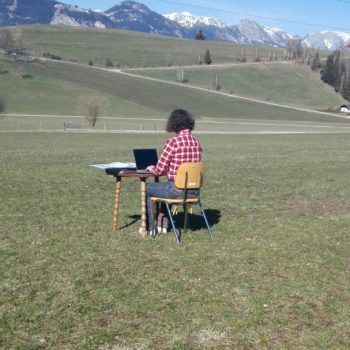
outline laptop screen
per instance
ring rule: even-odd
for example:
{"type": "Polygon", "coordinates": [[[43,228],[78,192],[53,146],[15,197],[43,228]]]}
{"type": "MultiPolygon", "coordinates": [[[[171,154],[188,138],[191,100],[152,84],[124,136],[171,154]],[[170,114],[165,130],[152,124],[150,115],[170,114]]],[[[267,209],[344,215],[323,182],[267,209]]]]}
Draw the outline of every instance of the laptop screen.
{"type": "Polygon", "coordinates": [[[156,149],[135,149],[133,150],[135,159],[136,167],[137,170],[145,170],[148,166],[152,165],[156,165],[156,164],[158,160],[157,153],[156,149]]]}

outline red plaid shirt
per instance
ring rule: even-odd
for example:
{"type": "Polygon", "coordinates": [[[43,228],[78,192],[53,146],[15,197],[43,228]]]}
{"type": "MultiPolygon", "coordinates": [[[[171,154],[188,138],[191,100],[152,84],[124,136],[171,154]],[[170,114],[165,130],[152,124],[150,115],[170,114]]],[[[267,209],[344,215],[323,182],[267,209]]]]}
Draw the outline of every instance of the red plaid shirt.
{"type": "Polygon", "coordinates": [[[201,162],[201,157],[202,149],[200,143],[196,138],[192,136],[190,129],[185,129],[177,133],[175,137],[169,138],[166,142],[160,158],[158,162],[153,170],[153,175],[167,175],[169,181],[175,181],[176,174],[179,167],[182,163],[189,162],[201,162]]]}

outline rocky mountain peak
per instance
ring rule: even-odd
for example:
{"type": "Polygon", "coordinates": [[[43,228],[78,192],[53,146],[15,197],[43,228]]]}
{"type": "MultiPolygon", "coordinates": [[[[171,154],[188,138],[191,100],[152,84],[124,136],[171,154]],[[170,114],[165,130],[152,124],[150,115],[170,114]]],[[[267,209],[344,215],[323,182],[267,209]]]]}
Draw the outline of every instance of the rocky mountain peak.
{"type": "Polygon", "coordinates": [[[117,5],[116,5],[109,9],[105,11],[106,14],[110,14],[114,12],[119,11],[145,13],[150,13],[151,11],[148,7],[138,2],[134,1],[124,1],[117,5]]]}

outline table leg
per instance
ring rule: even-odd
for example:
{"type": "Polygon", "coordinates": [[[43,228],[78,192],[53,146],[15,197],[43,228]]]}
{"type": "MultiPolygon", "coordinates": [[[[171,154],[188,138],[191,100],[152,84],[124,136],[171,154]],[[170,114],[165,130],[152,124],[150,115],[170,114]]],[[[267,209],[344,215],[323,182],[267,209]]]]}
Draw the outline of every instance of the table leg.
{"type": "Polygon", "coordinates": [[[141,223],[142,231],[141,235],[144,239],[145,238],[147,234],[146,227],[146,222],[147,218],[146,213],[146,178],[140,178],[141,182],[141,223]]]}
{"type": "Polygon", "coordinates": [[[113,222],[112,229],[115,231],[117,229],[118,221],[118,217],[119,201],[121,186],[121,177],[119,176],[116,177],[115,195],[114,208],[113,218],[113,222]]]}

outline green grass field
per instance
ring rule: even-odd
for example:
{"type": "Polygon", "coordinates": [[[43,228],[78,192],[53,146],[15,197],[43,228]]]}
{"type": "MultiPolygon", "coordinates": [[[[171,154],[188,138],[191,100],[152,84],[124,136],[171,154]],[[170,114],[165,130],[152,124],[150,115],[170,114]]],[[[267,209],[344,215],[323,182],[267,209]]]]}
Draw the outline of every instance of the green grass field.
{"type": "MultiPolygon", "coordinates": [[[[263,101],[267,101],[317,110],[325,110],[329,109],[334,110],[344,102],[340,95],[335,93],[334,89],[321,81],[319,72],[315,73],[308,66],[295,64],[275,63],[269,64],[239,64],[229,67],[211,67],[184,68],[184,77],[188,80],[187,84],[195,85],[209,89],[213,89],[217,78],[220,85],[220,91],[237,95],[255,98],[263,101]]],[[[173,68],[171,69],[151,70],[130,70],[131,73],[138,74],[168,81],[176,81],[176,74],[179,69],[173,68]]]]}
{"type": "MultiPolygon", "coordinates": [[[[192,88],[185,84],[171,84],[118,73],[97,68],[60,62],[42,62],[27,64],[26,71],[32,77],[28,79],[22,79],[16,76],[15,62],[5,61],[8,73],[1,76],[2,93],[7,103],[7,113],[44,114],[70,116],[78,116],[82,114],[79,102],[80,96],[88,94],[95,94],[103,99],[104,103],[103,116],[111,118],[118,118],[122,117],[133,118],[141,117],[146,118],[164,119],[172,109],[181,107],[192,111],[199,120],[222,118],[230,120],[258,120],[272,121],[309,122],[348,123],[350,120],[331,115],[314,113],[241,99],[230,95],[192,88]]],[[[328,94],[327,102],[333,102],[333,108],[340,101],[336,94],[324,87],[328,94]]],[[[294,98],[293,102],[302,104],[302,98],[294,98]]],[[[322,89],[319,82],[315,80],[314,87],[322,89]]],[[[322,100],[318,97],[315,100],[319,108],[322,100]]],[[[296,66],[295,70],[301,69],[301,76],[303,68],[296,66]]],[[[298,90],[294,84],[294,91],[298,90]]]]}
{"type": "MultiPolygon", "coordinates": [[[[33,64],[28,64],[18,63],[0,58],[0,63],[2,70],[8,72],[0,75],[0,93],[4,98],[6,102],[6,112],[26,114],[31,113],[57,115],[82,115],[83,112],[79,102],[81,96],[90,95],[99,96],[103,102],[103,114],[111,116],[116,114],[119,116],[153,116],[160,113],[151,107],[145,107],[128,99],[111,94],[107,89],[102,90],[94,88],[94,80],[87,84],[81,84],[78,77],[74,80],[72,76],[70,80],[60,79],[52,74],[47,74],[41,69],[33,64]],[[23,80],[17,72],[17,66],[22,66],[31,77],[23,80]]],[[[61,66],[53,64],[54,70],[59,70],[61,66]]]]}
{"type": "MultiPolygon", "coordinates": [[[[102,30],[47,26],[9,27],[16,39],[35,55],[41,56],[45,52],[53,53],[70,62],[41,62],[31,63],[17,62],[0,58],[0,81],[0,93],[5,98],[7,116],[2,116],[1,130],[33,130],[62,129],[62,119],[48,121],[46,115],[52,116],[77,117],[82,115],[81,96],[94,95],[104,101],[98,128],[112,130],[132,127],[133,130],[151,130],[159,127],[157,120],[164,120],[172,109],[181,107],[191,110],[200,121],[220,119],[237,120],[304,122],[348,123],[348,120],[329,115],[310,113],[237,98],[231,95],[237,95],[256,99],[269,103],[283,104],[317,110],[335,110],[343,101],[332,89],[321,83],[317,76],[306,66],[291,64],[260,64],[256,65],[242,64],[228,68],[200,66],[196,64],[199,55],[207,49],[211,51],[214,63],[235,63],[243,46],[229,43],[185,40],[117,30],[102,30]],[[119,67],[165,67],[179,65],[192,65],[198,68],[185,69],[189,84],[173,85],[87,66],[90,59],[95,65],[103,67],[107,56],[119,67]],[[188,85],[211,89],[217,72],[223,94],[192,88],[188,85]],[[15,114],[36,114],[42,116],[42,120],[33,120],[27,117],[11,116],[15,114]],[[132,121],[120,122],[121,118],[134,119],[156,119],[156,121],[139,123],[132,121]],[[20,72],[25,72],[27,79],[21,78],[20,72]],[[101,117],[109,118],[108,122],[101,117]]],[[[149,75],[172,82],[176,79],[174,69],[161,71],[131,71],[134,75],[149,75]]],[[[252,62],[257,49],[252,46],[243,47],[252,62]]],[[[259,47],[258,52],[264,62],[271,48],[259,47]]],[[[224,125],[221,129],[217,123],[214,128],[210,127],[201,129],[208,131],[228,131],[224,125]]],[[[282,59],[283,49],[275,49],[278,59],[282,59]]],[[[229,131],[243,131],[247,129],[228,127],[229,131]]]]}
{"type": "MultiPolygon", "coordinates": [[[[23,42],[28,50],[40,57],[45,51],[59,56],[64,60],[78,62],[86,64],[91,60],[96,66],[104,66],[108,57],[116,66],[127,67],[145,67],[179,65],[197,65],[199,57],[203,62],[205,51],[209,49],[214,63],[235,62],[239,60],[242,47],[248,60],[255,60],[256,50],[254,46],[232,44],[234,43],[222,42],[187,40],[128,31],[107,29],[65,27],[59,26],[20,26],[7,29],[12,31],[15,38],[23,42]]],[[[284,50],[280,48],[259,47],[258,52],[261,60],[266,61],[269,53],[275,55],[277,59],[283,59],[284,50]]]]}
{"type": "MultiPolygon", "coordinates": [[[[199,55],[210,49],[214,63],[235,63],[242,46],[227,43],[184,40],[116,30],[98,30],[56,27],[32,26],[9,28],[35,56],[48,51],[71,63],[46,61],[27,64],[0,57],[0,94],[6,101],[6,114],[0,114],[0,276],[0,349],[23,350],[45,349],[150,350],[255,349],[348,350],[350,341],[350,263],[349,252],[350,166],[349,119],[319,111],[336,108],[341,102],[338,96],[305,67],[297,65],[243,65],[227,68],[212,67],[184,69],[188,84],[174,85],[175,73],[171,66],[196,64],[199,55]],[[140,223],[139,180],[123,181],[119,214],[119,232],[111,231],[115,181],[102,171],[91,168],[90,164],[132,160],[132,148],[157,147],[160,153],[167,135],[162,131],[170,110],[180,107],[188,109],[196,117],[196,131],[204,149],[203,158],[207,168],[202,196],[215,237],[211,242],[198,211],[191,216],[190,227],[178,247],[172,234],[143,239],[137,234],[140,223]],[[88,130],[79,102],[86,95],[97,95],[103,102],[103,110],[94,130],[88,130]],[[107,57],[121,68],[164,67],[162,71],[133,70],[128,72],[169,81],[163,82],[101,69],[107,57]],[[211,86],[217,72],[225,94],[202,90],[211,86]],[[82,129],[63,132],[63,123],[78,124],[82,129]],[[313,112],[279,106],[272,103],[311,108],[313,112]],[[252,97],[268,104],[237,97],[232,94],[252,97]],[[95,67],[87,66],[90,59],[95,67]],[[19,77],[24,71],[28,78],[19,77]]],[[[244,46],[249,60],[254,60],[255,47],[244,46]]],[[[258,48],[262,59],[268,55],[268,48],[258,48]]],[[[274,49],[277,56],[283,57],[283,50],[274,49]]],[[[176,221],[181,224],[183,216],[180,212],[176,221]]]]}
{"type": "Polygon", "coordinates": [[[139,182],[132,180],[123,182],[120,212],[120,231],[111,232],[114,180],[103,173],[88,166],[93,163],[130,160],[132,148],[136,146],[161,148],[167,135],[152,135],[17,133],[0,135],[0,158],[2,165],[0,176],[0,259],[1,282],[0,305],[0,347],[4,349],[273,349],[348,349],[350,324],[349,255],[350,151],[348,135],[220,135],[199,135],[204,149],[204,161],[207,166],[206,183],[202,194],[215,236],[211,242],[196,210],[191,222],[191,229],[183,238],[181,246],[177,246],[172,235],[142,239],[136,233],[140,225],[139,182]]]}

